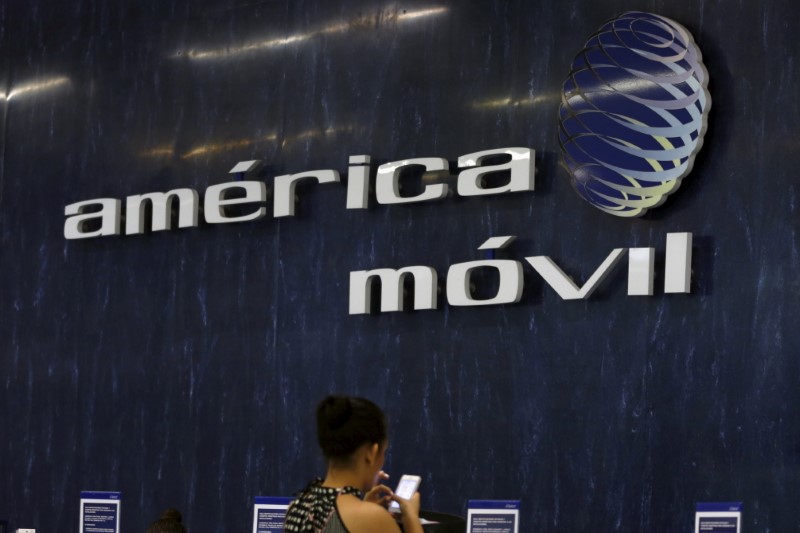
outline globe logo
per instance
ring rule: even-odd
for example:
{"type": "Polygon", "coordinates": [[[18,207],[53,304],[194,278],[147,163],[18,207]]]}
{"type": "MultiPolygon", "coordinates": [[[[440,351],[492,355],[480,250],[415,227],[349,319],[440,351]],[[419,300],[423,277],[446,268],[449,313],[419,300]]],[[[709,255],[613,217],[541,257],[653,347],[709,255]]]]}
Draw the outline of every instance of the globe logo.
{"type": "Polygon", "coordinates": [[[573,187],[581,197],[604,212],[623,217],[636,217],[659,205],[680,186],[681,180],[690,172],[695,156],[701,148],[711,102],[707,89],[708,79],[700,51],[689,32],[682,26],[669,18],[645,12],[627,12],[607,22],[589,38],[573,61],[569,75],[563,85],[559,113],[559,142],[564,164],[568,170],[573,187]]]}

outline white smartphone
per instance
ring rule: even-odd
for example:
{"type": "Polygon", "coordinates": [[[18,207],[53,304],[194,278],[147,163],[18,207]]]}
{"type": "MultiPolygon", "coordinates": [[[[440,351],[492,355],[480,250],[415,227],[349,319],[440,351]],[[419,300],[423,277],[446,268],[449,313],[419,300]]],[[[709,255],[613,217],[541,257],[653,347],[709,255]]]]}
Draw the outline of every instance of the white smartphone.
{"type": "MultiPolygon", "coordinates": [[[[412,497],[418,489],[421,482],[421,477],[416,475],[406,475],[408,474],[402,476],[394,493],[398,496],[404,499],[408,499],[412,497]]],[[[392,512],[400,512],[400,506],[396,501],[392,500],[388,508],[392,512]]]]}

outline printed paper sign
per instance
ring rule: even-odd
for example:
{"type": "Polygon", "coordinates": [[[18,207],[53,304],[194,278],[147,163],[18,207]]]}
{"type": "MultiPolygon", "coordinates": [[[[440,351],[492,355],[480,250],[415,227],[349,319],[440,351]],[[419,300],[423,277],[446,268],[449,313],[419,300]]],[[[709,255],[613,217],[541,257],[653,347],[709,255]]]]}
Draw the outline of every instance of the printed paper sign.
{"type": "Polygon", "coordinates": [[[120,516],[121,496],[121,492],[103,492],[86,491],[81,492],[79,533],[119,533],[120,516]]]}
{"type": "Polygon", "coordinates": [[[289,505],[294,498],[286,497],[255,497],[254,502],[254,510],[253,533],[283,533],[284,521],[289,505]]]}
{"type": "Polygon", "coordinates": [[[519,533],[519,500],[469,500],[468,505],[468,513],[467,520],[468,526],[467,533],[519,533]]]}
{"type": "Polygon", "coordinates": [[[741,533],[741,516],[742,502],[710,502],[708,503],[697,503],[696,508],[695,529],[695,533],[741,533]]]}

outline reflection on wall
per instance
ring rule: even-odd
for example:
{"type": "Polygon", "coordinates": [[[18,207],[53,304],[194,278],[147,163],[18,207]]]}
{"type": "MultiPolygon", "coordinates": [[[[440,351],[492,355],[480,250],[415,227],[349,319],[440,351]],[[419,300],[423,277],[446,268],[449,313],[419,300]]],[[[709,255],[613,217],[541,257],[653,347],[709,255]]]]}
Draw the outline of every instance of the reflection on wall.
{"type": "Polygon", "coordinates": [[[448,7],[432,7],[428,8],[408,11],[395,8],[384,11],[379,11],[377,15],[360,16],[346,21],[328,24],[314,30],[277,37],[251,41],[239,46],[228,46],[216,49],[197,50],[193,49],[176,51],[171,57],[174,59],[185,58],[194,61],[225,60],[256,52],[262,52],[297,44],[306,43],[314,37],[345,33],[357,31],[376,31],[385,26],[391,26],[415,21],[420,18],[446,14],[448,7]]]}
{"type": "Polygon", "coordinates": [[[192,147],[180,154],[176,154],[174,147],[166,146],[157,147],[140,151],[139,155],[143,157],[170,157],[177,156],[184,159],[215,154],[229,153],[233,150],[247,148],[260,143],[276,143],[283,147],[293,143],[304,142],[314,139],[320,139],[331,138],[338,134],[352,134],[359,131],[358,127],[345,125],[337,128],[331,128],[307,130],[294,135],[280,137],[276,132],[257,138],[246,138],[201,144],[192,147]]]}
{"type": "Polygon", "coordinates": [[[17,99],[35,95],[39,95],[44,92],[68,86],[70,82],[69,78],[65,77],[51,77],[32,82],[25,82],[16,86],[12,86],[10,90],[6,92],[0,92],[0,99],[9,102],[13,99],[17,99]]]}

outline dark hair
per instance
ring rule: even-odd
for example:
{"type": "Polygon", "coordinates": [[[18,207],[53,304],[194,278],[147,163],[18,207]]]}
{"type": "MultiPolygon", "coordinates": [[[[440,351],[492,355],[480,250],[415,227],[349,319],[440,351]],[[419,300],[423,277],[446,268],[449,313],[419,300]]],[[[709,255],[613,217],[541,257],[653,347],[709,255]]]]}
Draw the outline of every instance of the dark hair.
{"type": "Polygon", "coordinates": [[[368,399],[342,396],[327,396],[319,405],[317,409],[317,421],[318,441],[323,453],[328,460],[339,460],[349,458],[361,445],[376,443],[383,446],[387,438],[387,427],[385,415],[380,408],[368,399]]]}
{"type": "Polygon", "coordinates": [[[151,524],[147,530],[147,533],[186,533],[186,529],[182,524],[182,517],[180,512],[172,508],[167,508],[162,514],[160,518],[151,524]]]}

